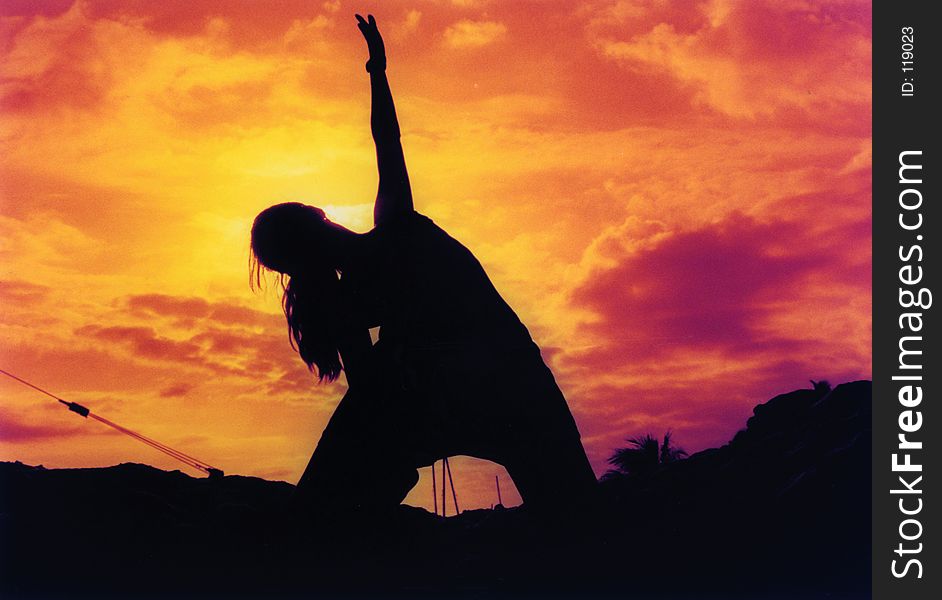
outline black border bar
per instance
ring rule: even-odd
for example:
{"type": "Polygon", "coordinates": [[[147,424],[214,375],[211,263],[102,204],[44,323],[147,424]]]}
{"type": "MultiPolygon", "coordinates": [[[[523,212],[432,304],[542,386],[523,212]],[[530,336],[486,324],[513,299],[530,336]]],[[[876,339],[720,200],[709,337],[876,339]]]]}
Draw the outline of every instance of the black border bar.
{"type": "Polygon", "coordinates": [[[938,546],[942,541],[937,529],[941,499],[938,490],[942,413],[936,408],[942,388],[942,362],[938,352],[942,309],[933,304],[942,301],[940,282],[939,239],[942,233],[938,179],[941,155],[937,152],[941,106],[937,83],[940,67],[938,51],[939,24],[929,15],[933,2],[879,0],[873,3],[873,482],[872,506],[873,598],[915,600],[930,598],[929,589],[938,590],[942,574],[938,546]]]}

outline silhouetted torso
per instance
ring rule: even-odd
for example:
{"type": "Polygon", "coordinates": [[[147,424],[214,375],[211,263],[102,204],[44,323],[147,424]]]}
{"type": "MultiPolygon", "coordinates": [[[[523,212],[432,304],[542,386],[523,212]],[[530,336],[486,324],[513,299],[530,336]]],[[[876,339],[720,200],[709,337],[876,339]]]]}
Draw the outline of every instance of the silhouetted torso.
{"type": "Polygon", "coordinates": [[[343,272],[342,281],[347,303],[369,326],[381,325],[380,338],[383,343],[413,349],[446,348],[452,346],[487,346],[493,351],[497,349],[510,350],[532,346],[532,341],[526,328],[496,290],[478,261],[471,252],[424,215],[414,212],[409,215],[378,226],[366,235],[361,250],[352,266],[343,272]]]}
{"type": "Polygon", "coordinates": [[[369,374],[350,387],[327,426],[297,489],[312,502],[326,497],[341,506],[368,503],[392,506],[399,503],[418,480],[416,470],[446,456],[466,455],[497,462],[506,468],[525,502],[537,508],[566,505],[592,496],[596,481],[581,444],[578,430],[565,399],[524,325],[498,293],[473,254],[426,217],[414,212],[393,221],[387,221],[362,237],[355,257],[346,265],[341,277],[344,302],[352,314],[351,327],[381,326],[379,341],[369,354],[369,374]],[[374,465],[372,478],[359,482],[354,475],[365,461],[374,465]]]}

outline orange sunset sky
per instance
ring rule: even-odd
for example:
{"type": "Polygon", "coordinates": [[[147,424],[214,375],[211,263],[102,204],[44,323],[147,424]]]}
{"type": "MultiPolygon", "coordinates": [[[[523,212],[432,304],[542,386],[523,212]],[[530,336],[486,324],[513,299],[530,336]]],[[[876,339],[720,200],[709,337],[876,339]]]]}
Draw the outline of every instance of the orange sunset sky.
{"type": "MultiPolygon", "coordinates": [[[[256,212],[273,203],[294,200],[323,206],[331,218],[361,232],[369,229],[377,179],[369,122],[368,55],[353,13],[374,13],[384,37],[417,208],[470,248],[533,334],[569,401],[597,475],[625,437],[668,430],[690,452],[725,443],[743,425],[755,404],[823,377],[836,383],[871,376],[871,8],[865,1],[597,0],[561,1],[413,0],[390,2],[4,1],[0,10],[0,367],[231,473],[296,481],[345,388],[344,382],[319,385],[290,347],[276,289],[256,296],[248,288],[248,231],[256,212]]],[[[132,460],[170,469],[187,468],[4,377],[0,381],[0,458],[53,467],[103,466],[132,460]]],[[[493,476],[500,473],[506,504],[519,501],[503,468],[481,461],[458,459],[452,463],[462,509],[494,503],[493,476]]],[[[407,502],[427,506],[431,495],[428,469],[407,502]]]]}

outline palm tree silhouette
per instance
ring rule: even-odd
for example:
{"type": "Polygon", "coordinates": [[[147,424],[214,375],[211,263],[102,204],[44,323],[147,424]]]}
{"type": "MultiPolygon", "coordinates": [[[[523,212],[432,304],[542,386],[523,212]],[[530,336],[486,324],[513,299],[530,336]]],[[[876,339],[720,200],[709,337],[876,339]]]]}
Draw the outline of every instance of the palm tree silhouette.
{"type": "Polygon", "coordinates": [[[660,466],[680,460],[688,455],[686,451],[679,447],[672,444],[672,433],[669,431],[664,434],[663,442],[659,443],[658,439],[650,433],[627,439],[629,446],[617,449],[607,461],[616,468],[607,472],[604,477],[644,474],[652,472],[660,466]]]}

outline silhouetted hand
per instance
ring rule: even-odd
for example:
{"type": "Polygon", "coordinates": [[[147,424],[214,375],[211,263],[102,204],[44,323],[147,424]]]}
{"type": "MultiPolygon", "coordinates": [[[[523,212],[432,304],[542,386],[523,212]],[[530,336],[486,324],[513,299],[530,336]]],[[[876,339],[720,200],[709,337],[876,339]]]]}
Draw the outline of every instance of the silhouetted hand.
{"type": "Polygon", "coordinates": [[[368,15],[368,20],[365,20],[361,15],[355,14],[358,23],[358,27],[367,42],[370,56],[369,60],[366,65],[367,71],[372,72],[375,70],[385,70],[386,66],[386,60],[384,42],[378,30],[374,15],[368,15]]]}

